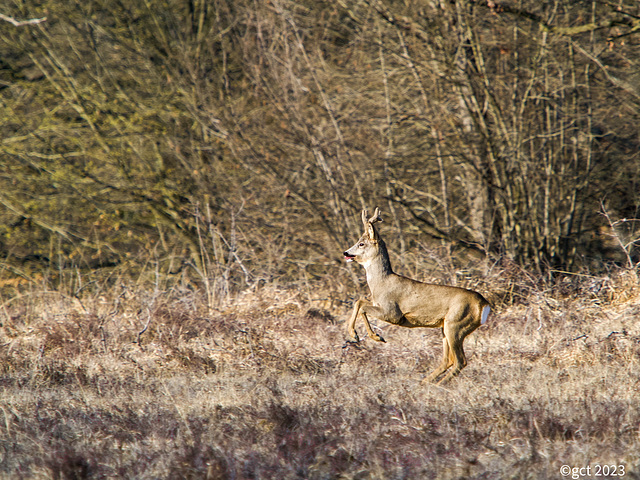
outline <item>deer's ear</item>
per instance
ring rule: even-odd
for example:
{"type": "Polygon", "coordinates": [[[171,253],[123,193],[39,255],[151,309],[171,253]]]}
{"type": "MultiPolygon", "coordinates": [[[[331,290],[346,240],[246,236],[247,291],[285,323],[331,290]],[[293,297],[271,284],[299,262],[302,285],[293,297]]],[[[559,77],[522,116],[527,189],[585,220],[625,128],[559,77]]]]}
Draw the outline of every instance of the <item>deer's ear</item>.
{"type": "Polygon", "coordinates": [[[376,241],[377,239],[377,232],[376,232],[374,227],[371,223],[367,222],[365,225],[365,231],[371,241],[376,241]]]}

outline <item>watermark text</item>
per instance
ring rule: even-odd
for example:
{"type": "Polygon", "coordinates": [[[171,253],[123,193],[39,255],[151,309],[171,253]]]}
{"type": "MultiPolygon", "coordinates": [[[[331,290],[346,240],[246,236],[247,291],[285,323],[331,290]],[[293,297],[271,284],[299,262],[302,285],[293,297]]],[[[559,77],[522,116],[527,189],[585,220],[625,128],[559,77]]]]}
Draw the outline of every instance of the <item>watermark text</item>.
{"type": "Polygon", "coordinates": [[[563,477],[567,477],[573,480],[586,478],[609,477],[623,477],[626,472],[625,465],[603,464],[596,464],[580,467],[573,467],[569,465],[564,465],[560,468],[560,472],[563,477]]]}

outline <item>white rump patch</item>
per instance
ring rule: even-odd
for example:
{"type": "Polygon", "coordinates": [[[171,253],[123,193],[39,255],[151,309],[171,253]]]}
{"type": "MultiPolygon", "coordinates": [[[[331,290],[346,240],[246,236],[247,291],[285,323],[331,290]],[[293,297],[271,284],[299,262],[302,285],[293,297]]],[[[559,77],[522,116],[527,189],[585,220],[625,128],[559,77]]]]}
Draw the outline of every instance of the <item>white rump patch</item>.
{"type": "Polygon", "coordinates": [[[485,324],[487,320],[489,314],[491,310],[490,306],[488,305],[486,305],[483,309],[481,319],[481,324],[485,324]]]}

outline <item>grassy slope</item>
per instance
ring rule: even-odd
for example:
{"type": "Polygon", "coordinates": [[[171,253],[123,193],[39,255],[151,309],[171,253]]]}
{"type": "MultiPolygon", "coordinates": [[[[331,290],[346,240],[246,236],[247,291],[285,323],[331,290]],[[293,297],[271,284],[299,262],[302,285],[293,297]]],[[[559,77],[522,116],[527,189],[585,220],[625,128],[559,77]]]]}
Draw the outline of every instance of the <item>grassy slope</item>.
{"type": "Polygon", "coordinates": [[[208,312],[198,304],[197,297],[122,293],[85,300],[84,307],[60,295],[37,292],[4,302],[0,332],[0,478],[198,478],[271,479],[562,478],[558,471],[563,463],[577,468],[597,464],[624,465],[627,478],[640,478],[640,383],[640,297],[635,286],[624,286],[624,294],[603,304],[585,295],[564,299],[536,296],[522,305],[501,308],[465,342],[470,365],[447,387],[421,386],[419,381],[438,361],[441,351],[440,332],[380,325],[388,344],[367,341],[345,347],[342,335],[347,309],[314,310],[297,292],[267,291],[240,299],[224,311],[208,312]]]}

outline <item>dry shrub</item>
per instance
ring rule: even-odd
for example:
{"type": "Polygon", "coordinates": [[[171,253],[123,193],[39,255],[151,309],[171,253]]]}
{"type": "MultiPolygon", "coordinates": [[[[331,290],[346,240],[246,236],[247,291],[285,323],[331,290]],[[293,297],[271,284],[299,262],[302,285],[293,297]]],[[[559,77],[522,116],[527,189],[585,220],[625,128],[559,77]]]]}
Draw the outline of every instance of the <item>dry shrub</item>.
{"type": "MultiPolygon", "coordinates": [[[[637,324],[638,303],[632,283],[612,299],[589,295],[586,280],[554,293],[544,284],[529,284],[527,298],[497,304],[488,322],[465,342],[470,365],[451,383],[443,387],[419,384],[441,355],[440,332],[378,324],[388,343],[380,344],[366,339],[357,344],[344,343],[343,328],[351,306],[328,308],[316,304],[298,290],[264,289],[241,297],[217,311],[192,298],[169,292],[164,296],[118,288],[100,301],[81,300],[91,312],[50,296],[30,297],[9,304],[0,332],[1,380],[0,414],[0,476],[63,478],[205,478],[238,479],[265,478],[298,479],[354,478],[365,479],[555,477],[561,464],[581,465],[588,461],[623,463],[629,475],[638,471],[637,459],[627,453],[639,449],[637,408],[640,359],[640,331],[637,324]]],[[[619,290],[624,283],[611,282],[619,290]]]]}

